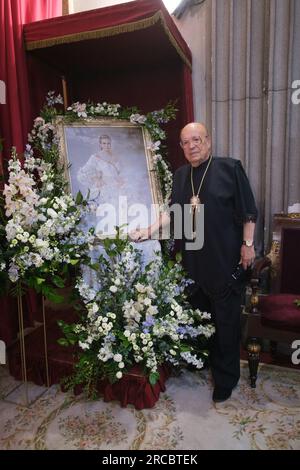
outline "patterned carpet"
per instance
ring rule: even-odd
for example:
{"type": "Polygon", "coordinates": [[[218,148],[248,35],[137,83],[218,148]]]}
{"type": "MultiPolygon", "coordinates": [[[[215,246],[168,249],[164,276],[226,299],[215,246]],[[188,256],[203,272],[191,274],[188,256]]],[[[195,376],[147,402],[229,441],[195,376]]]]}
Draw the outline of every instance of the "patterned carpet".
{"type": "Polygon", "coordinates": [[[267,365],[261,365],[257,389],[251,389],[247,383],[248,372],[246,363],[242,363],[242,377],[230,400],[221,404],[215,404],[211,401],[212,387],[209,372],[203,371],[199,373],[185,372],[180,376],[170,378],[167,382],[167,389],[153,409],[138,411],[131,407],[121,408],[117,402],[89,401],[61,392],[58,386],[53,386],[49,389],[30,384],[29,395],[32,402],[28,408],[16,403],[24,403],[24,387],[10,377],[5,368],[0,367],[0,449],[93,449],[114,450],[118,449],[171,450],[181,449],[190,450],[213,449],[300,449],[300,371],[267,365]]]}

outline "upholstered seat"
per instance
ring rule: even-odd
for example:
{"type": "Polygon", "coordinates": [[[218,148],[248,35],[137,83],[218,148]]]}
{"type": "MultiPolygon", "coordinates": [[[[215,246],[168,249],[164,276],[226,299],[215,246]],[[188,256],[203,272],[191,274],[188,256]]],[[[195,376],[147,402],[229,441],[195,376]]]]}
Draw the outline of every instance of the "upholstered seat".
{"type": "Polygon", "coordinates": [[[286,343],[290,348],[293,341],[300,338],[300,310],[295,301],[300,299],[300,214],[274,215],[274,226],[272,246],[269,255],[255,262],[251,283],[252,292],[251,301],[248,317],[248,340],[247,344],[251,386],[255,388],[259,360],[259,356],[263,339],[270,340],[271,354],[276,355],[277,343],[286,343]],[[270,279],[269,295],[262,295],[260,291],[262,274],[268,268],[270,279]]]}
{"type": "Polygon", "coordinates": [[[258,309],[263,313],[261,320],[262,325],[278,328],[285,330],[289,330],[293,329],[300,333],[300,309],[296,306],[295,301],[299,299],[300,295],[284,294],[276,294],[274,295],[264,296],[259,299],[258,309]]]}

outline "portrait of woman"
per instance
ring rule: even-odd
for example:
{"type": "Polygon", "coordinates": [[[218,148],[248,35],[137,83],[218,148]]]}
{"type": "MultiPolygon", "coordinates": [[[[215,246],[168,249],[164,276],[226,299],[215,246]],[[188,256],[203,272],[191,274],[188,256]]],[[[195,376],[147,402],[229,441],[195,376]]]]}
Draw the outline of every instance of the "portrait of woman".
{"type": "Polygon", "coordinates": [[[115,231],[115,226],[123,224],[127,222],[128,226],[138,214],[138,226],[147,227],[153,218],[153,204],[157,203],[156,189],[153,185],[153,178],[150,171],[151,163],[141,126],[126,123],[121,125],[98,125],[92,126],[68,125],[64,126],[64,135],[69,179],[71,191],[75,197],[79,190],[84,197],[88,198],[90,206],[93,210],[84,220],[85,228],[94,227],[96,232],[101,235],[109,235],[115,231]]]}

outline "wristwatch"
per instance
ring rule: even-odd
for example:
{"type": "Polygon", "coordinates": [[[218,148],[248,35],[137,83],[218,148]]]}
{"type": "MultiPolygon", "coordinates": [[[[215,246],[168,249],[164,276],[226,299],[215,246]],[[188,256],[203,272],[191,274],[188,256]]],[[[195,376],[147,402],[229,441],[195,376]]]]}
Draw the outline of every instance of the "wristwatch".
{"type": "Polygon", "coordinates": [[[242,244],[247,246],[248,247],[252,247],[254,243],[253,240],[243,240],[242,244]]]}

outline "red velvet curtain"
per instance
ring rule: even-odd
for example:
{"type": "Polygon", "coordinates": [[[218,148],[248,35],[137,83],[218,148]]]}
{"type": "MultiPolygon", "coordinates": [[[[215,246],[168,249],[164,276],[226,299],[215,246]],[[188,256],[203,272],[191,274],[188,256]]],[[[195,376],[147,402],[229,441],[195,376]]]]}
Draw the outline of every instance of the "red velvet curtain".
{"type": "MultiPolygon", "coordinates": [[[[0,138],[3,138],[3,151],[0,155],[0,173],[2,173],[4,159],[9,157],[11,146],[16,146],[18,152],[23,152],[26,142],[27,132],[31,128],[29,92],[23,40],[23,24],[60,15],[62,14],[62,0],[0,0],[0,80],[5,83],[6,92],[5,103],[0,104],[0,138]]],[[[16,335],[18,326],[14,312],[15,308],[14,301],[8,298],[0,298],[0,338],[8,344],[16,335]]],[[[35,296],[31,296],[26,299],[27,309],[31,314],[27,319],[27,324],[31,323],[34,313],[37,309],[37,302],[35,296]]]]}
{"type": "Polygon", "coordinates": [[[62,15],[62,0],[0,0],[0,80],[4,81],[6,88],[6,104],[0,104],[0,134],[4,139],[4,149],[3,153],[5,158],[9,156],[11,145],[16,146],[18,152],[22,152],[26,141],[26,136],[30,126],[30,107],[27,76],[23,38],[23,24],[39,20],[62,15]]]}

